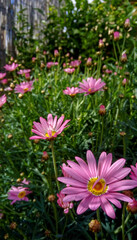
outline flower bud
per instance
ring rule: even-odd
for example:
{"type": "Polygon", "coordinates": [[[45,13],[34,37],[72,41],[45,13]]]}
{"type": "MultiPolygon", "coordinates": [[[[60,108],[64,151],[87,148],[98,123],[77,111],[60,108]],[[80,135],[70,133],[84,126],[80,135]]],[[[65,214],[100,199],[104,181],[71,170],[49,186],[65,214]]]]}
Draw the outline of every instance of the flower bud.
{"type": "Polygon", "coordinates": [[[105,106],[103,105],[101,105],[99,111],[100,116],[101,115],[105,115],[106,111],[105,106]]]}
{"type": "Polygon", "coordinates": [[[121,57],[121,62],[126,62],[127,61],[127,57],[126,53],[123,53],[121,57]]]}
{"type": "Polygon", "coordinates": [[[130,19],[126,19],[124,25],[125,28],[129,28],[130,26],[130,19]]]}
{"type": "Polygon", "coordinates": [[[126,134],[126,132],[122,131],[121,133],[120,131],[120,136],[124,137],[126,134]]]}
{"type": "Polygon", "coordinates": [[[127,211],[132,213],[133,214],[137,213],[137,202],[133,197],[133,201],[127,204],[127,211]]]}
{"type": "Polygon", "coordinates": [[[49,195],[48,198],[49,203],[50,202],[54,202],[56,198],[55,195],[49,195]]]}
{"type": "Polygon", "coordinates": [[[124,86],[127,85],[128,81],[125,77],[123,81],[122,82],[123,87],[124,86]]]}
{"type": "Polygon", "coordinates": [[[92,58],[88,58],[86,64],[89,68],[90,67],[92,63],[92,58]]]}
{"type": "Polygon", "coordinates": [[[104,43],[102,39],[100,39],[99,42],[99,48],[103,48],[104,47],[104,43]]]}
{"type": "Polygon", "coordinates": [[[11,230],[12,229],[16,229],[17,225],[17,223],[16,222],[12,222],[10,225],[11,230]]]}
{"type": "Polygon", "coordinates": [[[100,231],[101,229],[101,225],[99,221],[95,219],[96,220],[91,220],[91,222],[89,224],[89,230],[95,233],[100,231]]]}
{"type": "Polygon", "coordinates": [[[54,50],[54,55],[55,57],[59,57],[59,53],[58,50],[54,50]]]}
{"type": "Polygon", "coordinates": [[[114,39],[115,41],[119,40],[120,34],[117,30],[115,33],[114,31],[114,35],[113,33],[114,39]]]}
{"type": "Polygon", "coordinates": [[[48,153],[45,151],[44,150],[42,157],[42,159],[47,160],[49,157],[48,153]]]}

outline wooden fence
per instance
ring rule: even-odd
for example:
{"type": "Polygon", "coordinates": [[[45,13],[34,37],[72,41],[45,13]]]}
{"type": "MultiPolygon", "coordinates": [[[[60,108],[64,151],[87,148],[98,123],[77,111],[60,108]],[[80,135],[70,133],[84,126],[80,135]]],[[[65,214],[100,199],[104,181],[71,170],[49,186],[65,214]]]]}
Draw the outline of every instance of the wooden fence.
{"type": "Polygon", "coordinates": [[[0,0],[0,69],[2,70],[3,65],[5,65],[6,60],[6,56],[7,54],[14,55],[14,51],[15,51],[14,47],[13,40],[14,33],[12,28],[15,26],[18,28],[21,26],[16,22],[17,18],[17,13],[22,9],[26,9],[25,13],[28,17],[28,21],[34,28],[34,34],[36,34],[34,25],[36,24],[39,26],[43,18],[45,20],[48,15],[49,11],[49,6],[51,5],[55,5],[59,10],[59,1],[57,0],[0,0]],[[45,14],[45,16],[43,16],[35,9],[38,8],[42,10],[45,14]]]}

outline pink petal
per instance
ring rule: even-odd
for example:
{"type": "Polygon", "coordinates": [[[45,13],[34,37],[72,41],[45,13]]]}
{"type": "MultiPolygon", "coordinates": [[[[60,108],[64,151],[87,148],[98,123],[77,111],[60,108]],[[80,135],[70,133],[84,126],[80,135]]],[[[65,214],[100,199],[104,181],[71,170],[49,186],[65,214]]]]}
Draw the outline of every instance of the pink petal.
{"type": "Polygon", "coordinates": [[[126,161],[126,160],[122,158],[118,160],[114,163],[112,165],[108,171],[105,177],[107,178],[108,176],[108,178],[112,176],[114,176],[112,175],[116,173],[114,172],[118,172],[120,168],[121,169],[123,167],[126,161]]]}
{"type": "Polygon", "coordinates": [[[64,119],[64,115],[60,117],[57,122],[56,129],[57,131],[59,129],[64,119]]]}
{"type": "Polygon", "coordinates": [[[40,117],[40,121],[43,129],[46,131],[48,131],[49,127],[46,120],[44,118],[40,117]]]}
{"type": "Polygon", "coordinates": [[[89,208],[94,211],[98,209],[99,208],[101,204],[100,197],[98,197],[92,196],[92,198],[89,204],[89,208]]]}
{"type": "Polygon", "coordinates": [[[70,166],[79,173],[82,174],[80,175],[84,177],[83,178],[87,179],[88,181],[90,177],[89,176],[90,172],[88,175],[86,169],[87,167],[88,172],[89,172],[88,168],[86,163],[85,162],[86,166],[85,170],[82,168],[81,170],[81,166],[80,166],[76,163],[72,161],[68,160],[67,162],[69,166],[70,166]]]}
{"type": "Polygon", "coordinates": [[[85,198],[80,202],[80,204],[78,205],[77,212],[78,215],[83,213],[90,207],[88,207],[91,200],[91,196],[89,196],[85,198]]]}
{"type": "Polygon", "coordinates": [[[115,213],[114,210],[112,206],[107,199],[103,196],[101,196],[101,206],[104,211],[107,215],[113,219],[115,219],[116,215],[115,217],[115,213]]]}
{"type": "Polygon", "coordinates": [[[91,175],[88,167],[85,161],[82,159],[78,157],[75,157],[76,160],[79,164],[82,169],[81,169],[84,175],[86,174],[86,177],[91,178],[91,175]]]}
{"type": "Polygon", "coordinates": [[[120,191],[127,190],[137,187],[137,182],[133,180],[122,180],[117,182],[116,182],[109,185],[109,191],[120,191]]]}
{"type": "Polygon", "coordinates": [[[89,169],[91,173],[92,178],[93,177],[96,177],[97,175],[97,171],[96,162],[95,158],[93,154],[90,150],[88,150],[86,156],[87,154],[87,160],[89,169]]]}
{"type": "Polygon", "coordinates": [[[70,178],[64,177],[59,177],[58,179],[59,181],[64,183],[67,184],[77,187],[86,188],[87,186],[87,184],[84,184],[76,180],[70,178]]]}
{"type": "Polygon", "coordinates": [[[53,119],[52,114],[48,114],[47,119],[47,121],[48,125],[54,126],[53,125],[53,119]]]}
{"type": "Polygon", "coordinates": [[[75,169],[71,169],[70,167],[64,166],[63,169],[65,172],[69,174],[72,178],[77,180],[81,182],[86,184],[88,181],[87,179],[83,178],[79,171],[78,171],[75,169]]]}
{"type": "Polygon", "coordinates": [[[68,187],[64,188],[62,191],[61,189],[61,193],[66,194],[75,194],[83,192],[87,192],[87,189],[78,188],[72,187],[68,187]]]}

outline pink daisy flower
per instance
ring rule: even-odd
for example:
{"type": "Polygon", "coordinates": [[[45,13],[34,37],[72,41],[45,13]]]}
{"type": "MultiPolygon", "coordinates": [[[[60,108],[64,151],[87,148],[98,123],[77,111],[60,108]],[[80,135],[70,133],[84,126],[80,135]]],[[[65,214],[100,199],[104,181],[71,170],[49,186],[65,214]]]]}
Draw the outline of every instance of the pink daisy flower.
{"type": "Polygon", "coordinates": [[[7,64],[3,67],[8,71],[13,71],[20,65],[18,64],[13,63],[10,65],[7,64]]]}
{"type": "Polygon", "coordinates": [[[135,168],[132,164],[131,167],[132,171],[130,177],[132,179],[136,181],[137,183],[137,162],[135,165],[135,168]]]}
{"type": "Polygon", "coordinates": [[[64,204],[63,199],[65,196],[65,195],[60,192],[60,193],[57,194],[58,199],[57,202],[60,207],[64,208],[64,213],[66,214],[70,211],[68,210],[73,208],[73,203],[69,202],[65,202],[64,204]]]}
{"type": "Polygon", "coordinates": [[[79,60],[75,60],[70,62],[70,66],[76,68],[81,64],[81,61],[79,60]]]}
{"type": "Polygon", "coordinates": [[[3,79],[6,75],[6,73],[0,73],[0,79],[3,79]]]}
{"type": "Polygon", "coordinates": [[[16,187],[12,186],[8,193],[8,198],[9,200],[13,200],[11,203],[11,205],[15,203],[17,201],[29,201],[28,197],[26,197],[27,195],[31,193],[31,191],[28,191],[28,188],[20,187],[16,187]]]}
{"type": "Polygon", "coordinates": [[[107,155],[106,152],[102,152],[99,159],[98,166],[97,165],[95,158],[92,152],[88,150],[87,153],[87,163],[82,159],[76,156],[75,158],[78,164],[74,162],[69,160],[67,161],[68,165],[63,167],[64,171],[70,175],[70,177],[59,177],[57,180],[71,186],[68,186],[61,191],[61,193],[68,195],[63,198],[63,202],[77,201],[82,200],[78,206],[77,210],[77,214],[81,214],[85,212],[88,208],[94,211],[100,207],[101,207],[106,214],[110,217],[114,219],[115,217],[115,213],[111,203],[115,205],[116,207],[121,208],[121,203],[118,201],[120,200],[128,202],[132,202],[132,199],[125,195],[118,192],[124,190],[131,189],[137,186],[137,182],[133,180],[123,180],[123,178],[127,176],[130,172],[130,168],[123,168],[126,160],[122,158],[118,160],[112,164],[112,155],[111,153],[107,155]]]}
{"type": "Polygon", "coordinates": [[[23,94],[27,92],[32,90],[33,88],[33,82],[35,81],[30,81],[28,82],[23,82],[19,84],[18,83],[15,87],[15,93],[19,93],[23,94]]]}
{"type": "Polygon", "coordinates": [[[72,74],[75,70],[75,68],[67,68],[63,70],[65,71],[65,72],[69,74],[72,74]]]}
{"type": "Polygon", "coordinates": [[[32,132],[36,133],[37,135],[31,137],[28,139],[43,139],[52,140],[58,136],[64,129],[64,128],[68,127],[67,123],[71,120],[66,120],[63,124],[64,116],[64,115],[59,118],[57,122],[57,114],[53,120],[53,118],[52,114],[48,114],[47,121],[44,118],[40,117],[40,123],[37,122],[33,122],[34,125],[33,126],[32,132]]]}
{"type": "Polygon", "coordinates": [[[0,108],[6,103],[7,99],[6,95],[5,94],[1,97],[0,98],[0,108]]]}
{"type": "Polygon", "coordinates": [[[22,70],[22,69],[16,73],[20,74],[18,75],[24,75],[22,74],[30,73],[31,70],[30,69],[26,69],[22,70]]]}
{"type": "Polygon", "coordinates": [[[71,87],[67,87],[66,90],[63,90],[63,93],[67,95],[71,95],[69,96],[74,97],[78,92],[79,94],[79,88],[75,87],[69,88],[71,87]]]}
{"type": "Polygon", "coordinates": [[[8,81],[7,79],[2,79],[0,82],[1,83],[4,85],[5,85],[9,82],[8,81]]]}
{"type": "Polygon", "coordinates": [[[99,80],[93,79],[93,77],[89,77],[91,78],[87,78],[87,80],[83,80],[83,84],[82,82],[79,82],[79,87],[82,88],[78,91],[81,93],[86,93],[85,96],[90,94],[94,94],[96,91],[103,90],[103,87],[107,84],[103,82],[101,82],[101,78],[97,79],[99,80]]]}

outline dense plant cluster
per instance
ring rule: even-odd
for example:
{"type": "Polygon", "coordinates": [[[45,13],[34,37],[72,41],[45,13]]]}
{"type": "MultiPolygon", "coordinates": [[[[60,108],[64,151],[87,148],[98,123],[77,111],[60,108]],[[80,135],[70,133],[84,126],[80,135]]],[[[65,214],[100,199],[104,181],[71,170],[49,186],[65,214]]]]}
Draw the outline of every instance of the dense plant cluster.
{"type": "MultiPolygon", "coordinates": [[[[15,60],[12,55],[0,74],[0,162],[0,239],[21,240],[32,240],[56,239],[65,240],[76,239],[80,240],[87,239],[105,239],[122,240],[135,238],[137,205],[137,93],[137,75],[136,37],[135,32],[136,22],[134,14],[134,8],[128,2],[114,1],[110,4],[96,1],[89,5],[87,1],[76,1],[76,9],[70,0],[66,0],[59,14],[53,8],[47,20],[46,27],[41,26],[41,40],[33,39],[31,35],[32,28],[27,34],[24,34],[24,25],[16,34],[16,45],[18,52],[15,60]]],[[[27,24],[22,10],[20,21],[24,18],[24,23],[27,24]]]]}

